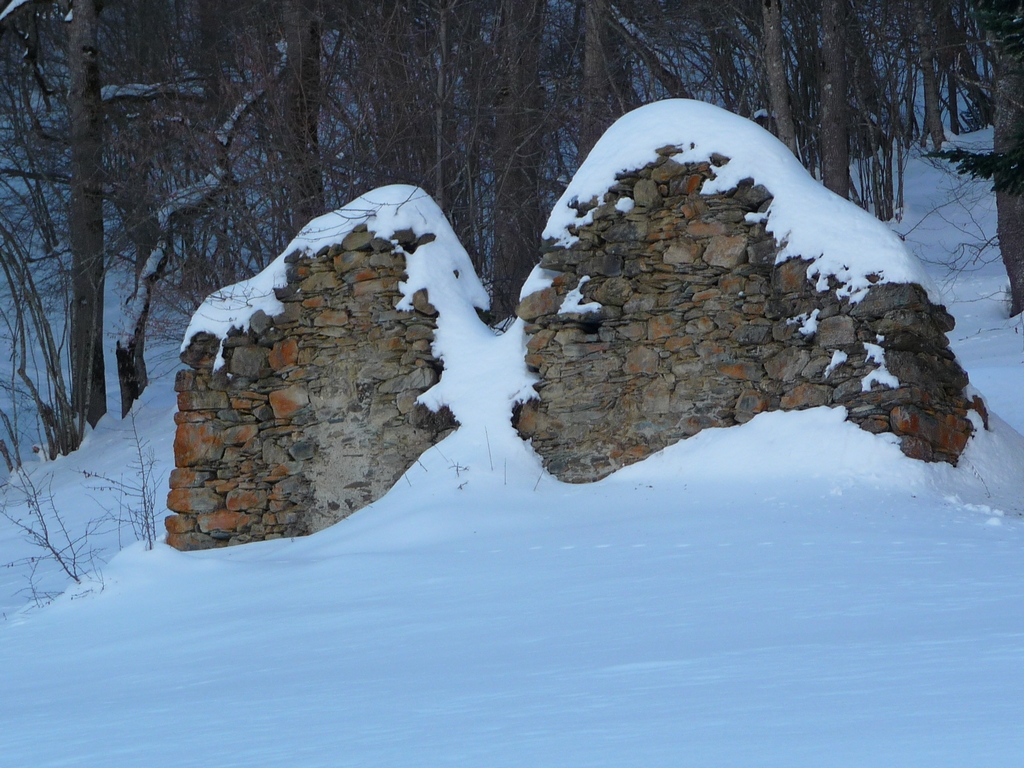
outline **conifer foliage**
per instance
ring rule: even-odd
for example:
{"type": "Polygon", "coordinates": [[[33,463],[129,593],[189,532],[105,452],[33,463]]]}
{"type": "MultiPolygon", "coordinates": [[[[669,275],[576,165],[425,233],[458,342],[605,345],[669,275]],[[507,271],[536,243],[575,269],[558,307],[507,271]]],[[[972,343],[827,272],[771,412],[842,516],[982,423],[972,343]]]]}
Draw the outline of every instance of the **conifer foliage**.
{"type": "MultiPolygon", "coordinates": [[[[1015,138],[1010,147],[1001,151],[975,152],[959,149],[936,152],[936,156],[956,162],[959,171],[977,178],[992,179],[996,191],[1016,195],[1024,194],[1024,124],[1014,127],[1015,138]]],[[[1018,69],[1024,65],[1024,3],[1017,0],[977,0],[976,16],[980,27],[990,33],[1003,59],[1002,64],[1003,69],[1018,69]]],[[[1024,93],[1007,94],[1006,98],[1019,103],[1024,97],[1024,93]]]]}

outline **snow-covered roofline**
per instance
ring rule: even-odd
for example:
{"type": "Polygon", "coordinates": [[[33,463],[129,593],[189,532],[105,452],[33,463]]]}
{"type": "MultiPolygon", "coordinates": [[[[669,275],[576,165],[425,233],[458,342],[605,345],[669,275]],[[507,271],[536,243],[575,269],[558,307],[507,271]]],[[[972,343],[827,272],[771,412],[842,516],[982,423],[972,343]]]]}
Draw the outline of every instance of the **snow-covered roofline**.
{"type": "MultiPolygon", "coordinates": [[[[416,235],[433,234],[436,238],[407,256],[407,280],[399,285],[403,298],[396,308],[407,310],[412,308],[412,297],[419,289],[427,289],[432,303],[443,314],[447,305],[457,302],[485,309],[489,307],[489,298],[474,269],[471,260],[438,206],[424,190],[410,185],[391,185],[376,189],[357,198],[341,208],[311,221],[271,264],[254,277],[221,289],[208,296],[192,317],[182,344],[183,352],[195,335],[204,332],[224,339],[232,329],[247,330],[252,316],[261,310],[271,317],[282,313],[285,306],[276,298],[275,289],[287,286],[286,256],[298,250],[311,257],[324,247],[338,244],[359,225],[363,224],[379,238],[390,239],[400,230],[412,230],[416,235]]],[[[216,368],[224,362],[219,353],[216,368]]]]}
{"type": "Polygon", "coordinates": [[[726,191],[748,177],[769,190],[774,198],[768,211],[765,228],[784,246],[777,258],[777,264],[796,257],[814,262],[807,271],[819,290],[828,290],[828,277],[833,276],[842,284],[838,294],[860,301],[874,282],[921,284],[933,302],[940,303],[938,291],[918,260],[888,226],[852,203],[830,192],[810,175],[788,149],[771,134],[753,122],[712,105],[693,100],[672,99],[643,106],[618,119],[598,141],[555,206],[542,235],[568,248],[576,239],[568,229],[588,222],[575,211],[573,204],[599,198],[615,183],[616,174],[637,170],[658,159],[657,149],[674,145],[682,151],[672,159],[684,163],[707,162],[715,153],[731,159],[726,165],[712,169],[716,177],[703,184],[702,193],[711,194],[726,191]]]}

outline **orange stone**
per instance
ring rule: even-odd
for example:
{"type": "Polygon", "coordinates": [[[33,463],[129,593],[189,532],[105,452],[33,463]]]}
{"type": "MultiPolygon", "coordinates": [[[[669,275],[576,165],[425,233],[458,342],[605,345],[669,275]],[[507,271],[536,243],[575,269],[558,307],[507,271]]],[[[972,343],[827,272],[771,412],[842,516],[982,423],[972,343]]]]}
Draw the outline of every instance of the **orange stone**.
{"type": "Polygon", "coordinates": [[[653,374],[657,371],[659,362],[659,356],[657,352],[646,347],[638,347],[627,354],[626,359],[623,365],[623,371],[628,374],[653,374]]]}
{"type": "Polygon", "coordinates": [[[666,350],[674,353],[683,350],[692,351],[692,347],[694,340],[692,336],[686,335],[684,336],[676,336],[669,338],[665,345],[666,350]]]}
{"type": "Polygon", "coordinates": [[[201,515],[198,518],[199,529],[204,533],[208,533],[211,531],[234,531],[239,521],[243,516],[239,513],[223,509],[213,513],[201,515]]]}
{"type": "Polygon", "coordinates": [[[349,320],[349,316],[347,312],[343,310],[335,310],[329,309],[322,312],[314,319],[313,324],[315,327],[336,326],[346,325],[349,320]]]}
{"type": "Polygon", "coordinates": [[[181,467],[190,467],[215,462],[221,458],[224,452],[224,445],[221,431],[207,423],[178,423],[173,446],[176,466],[181,467]]]}
{"type": "Polygon", "coordinates": [[[226,499],[226,506],[229,511],[246,511],[266,508],[267,502],[267,496],[266,492],[246,489],[235,489],[228,493],[226,499]]]}
{"type": "Polygon", "coordinates": [[[526,321],[534,320],[538,317],[556,312],[560,303],[557,292],[552,286],[526,296],[520,303],[517,309],[517,316],[526,321]]]}
{"type": "Polygon", "coordinates": [[[299,385],[294,385],[285,389],[273,391],[269,395],[269,401],[276,419],[287,419],[309,404],[309,396],[305,388],[299,385]]]}
{"type": "Polygon", "coordinates": [[[209,537],[194,531],[182,533],[168,533],[166,539],[166,543],[170,546],[180,551],[194,551],[212,548],[219,545],[209,537]]]}
{"type": "Polygon", "coordinates": [[[520,411],[515,426],[520,435],[529,437],[535,434],[538,426],[538,415],[536,406],[526,402],[520,411]]]}
{"type": "Polygon", "coordinates": [[[374,294],[382,292],[390,287],[387,280],[382,279],[365,280],[356,283],[353,289],[353,295],[357,297],[369,294],[374,294]]]}
{"type": "Polygon", "coordinates": [[[923,440],[941,452],[958,456],[963,450],[973,430],[969,421],[955,417],[948,417],[945,423],[913,406],[896,406],[890,413],[890,422],[896,434],[907,435],[923,440]]]}
{"type": "Polygon", "coordinates": [[[167,508],[173,512],[186,513],[211,512],[221,506],[221,498],[213,489],[205,488],[181,488],[170,490],[167,499],[167,508]]]}
{"type": "Polygon", "coordinates": [[[292,473],[291,469],[286,464],[277,464],[267,476],[267,479],[272,480],[280,479],[291,475],[292,473]]]}
{"type": "Polygon", "coordinates": [[[346,277],[346,280],[350,282],[359,282],[371,280],[377,278],[378,274],[375,269],[366,267],[356,270],[346,277]]]}
{"type": "Polygon", "coordinates": [[[662,314],[651,318],[648,322],[648,340],[655,341],[673,336],[678,329],[679,321],[671,315],[667,314],[662,314]]]}
{"type": "Polygon", "coordinates": [[[164,521],[165,528],[169,534],[180,534],[189,532],[195,530],[196,524],[195,518],[176,514],[167,516],[164,521]]]}
{"type": "Polygon", "coordinates": [[[203,473],[201,474],[194,470],[185,468],[177,468],[171,471],[169,478],[169,487],[173,489],[178,488],[187,488],[200,486],[202,482],[210,477],[210,473],[203,473]]]}
{"type": "Polygon", "coordinates": [[[728,231],[726,225],[720,222],[716,221],[705,222],[701,221],[693,221],[688,226],[687,231],[691,236],[702,237],[725,235],[728,231]]]}
{"type": "Polygon", "coordinates": [[[832,391],[829,386],[804,383],[798,385],[782,396],[780,404],[783,409],[799,409],[826,405],[831,401],[832,391]]]}
{"type": "Polygon", "coordinates": [[[288,338],[274,344],[269,356],[268,361],[271,368],[276,371],[296,364],[298,357],[298,346],[297,341],[293,338],[288,338]]]}
{"type": "Polygon", "coordinates": [[[757,381],[764,377],[764,369],[762,365],[748,362],[724,362],[716,364],[716,370],[723,375],[740,380],[753,381],[757,381]]]}
{"type": "Polygon", "coordinates": [[[243,445],[258,434],[258,426],[255,424],[246,424],[226,429],[223,434],[223,440],[226,445],[243,445]]]}

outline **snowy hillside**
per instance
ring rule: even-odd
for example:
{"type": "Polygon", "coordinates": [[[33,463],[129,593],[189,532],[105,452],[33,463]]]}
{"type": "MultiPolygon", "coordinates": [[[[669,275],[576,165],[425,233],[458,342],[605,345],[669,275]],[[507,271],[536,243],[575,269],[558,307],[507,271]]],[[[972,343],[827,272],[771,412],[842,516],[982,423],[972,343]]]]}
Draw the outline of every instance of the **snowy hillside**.
{"type": "MultiPolygon", "coordinates": [[[[565,485],[548,475],[504,415],[517,390],[507,362],[522,351],[515,327],[506,336],[474,335],[446,358],[446,393],[464,426],[427,454],[385,498],[316,536],[189,554],[135,543],[116,555],[120,535],[110,523],[93,539],[106,565],[42,609],[24,594],[29,564],[0,570],[0,765],[526,766],[537,765],[1016,766],[1024,752],[1024,728],[1013,713],[1024,685],[1024,441],[1024,340],[1020,320],[1007,320],[998,263],[949,272],[960,244],[990,237],[995,207],[984,186],[964,184],[923,160],[910,165],[905,216],[893,226],[919,255],[958,323],[950,342],[993,413],[993,431],[973,439],[957,469],[908,460],[889,437],[867,434],[830,409],[762,414],[746,425],[701,434],[591,485],[565,485]]],[[[76,532],[119,500],[81,472],[130,478],[137,445],[123,423],[107,418],[79,454],[33,468],[32,477],[76,532]]],[[[158,476],[170,471],[174,399],[169,374],[155,382],[137,408],[136,429],[155,455],[158,476]]],[[[0,527],[0,563],[32,558],[34,550],[7,525],[0,527]]],[[[60,591],[67,583],[49,562],[36,573],[37,590],[60,591]]]]}

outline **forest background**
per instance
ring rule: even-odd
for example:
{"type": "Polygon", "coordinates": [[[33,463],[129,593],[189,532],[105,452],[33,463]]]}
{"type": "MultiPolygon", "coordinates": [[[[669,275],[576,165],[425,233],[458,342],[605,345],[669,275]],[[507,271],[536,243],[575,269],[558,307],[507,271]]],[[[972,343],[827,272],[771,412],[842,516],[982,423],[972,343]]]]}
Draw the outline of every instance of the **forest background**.
{"type": "MultiPolygon", "coordinates": [[[[490,293],[495,323],[513,312],[523,279],[537,261],[545,215],[599,136],[617,117],[642,104],[668,97],[700,98],[757,121],[777,135],[824,185],[887,221],[901,218],[905,161],[918,146],[938,151],[949,137],[995,124],[995,150],[1013,146],[1022,114],[1020,66],[979,23],[974,3],[964,0],[610,0],[141,0],[0,0],[0,333],[6,346],[0,378],[0,451],[9,471],[19,466],[29,443],[50,458],[72,451],[108,409],[105,354],[115,347],[122,415],[147,385],[146,338],[178,338],[187,318],[209,292],[262,269],[310,219],[384,183],[412,183],[430,192],[453,224],[490,293]]],[[[1024,201],[1010,192],[999,192],[999,241],[1010,279],[1012,315],[1024,309],[1024,201]]],[[[1020,10],[1020,3],[980,2],[1020,10]]]]}

